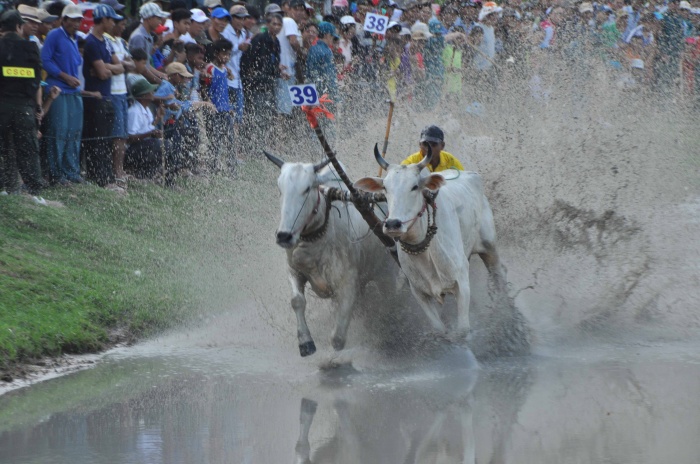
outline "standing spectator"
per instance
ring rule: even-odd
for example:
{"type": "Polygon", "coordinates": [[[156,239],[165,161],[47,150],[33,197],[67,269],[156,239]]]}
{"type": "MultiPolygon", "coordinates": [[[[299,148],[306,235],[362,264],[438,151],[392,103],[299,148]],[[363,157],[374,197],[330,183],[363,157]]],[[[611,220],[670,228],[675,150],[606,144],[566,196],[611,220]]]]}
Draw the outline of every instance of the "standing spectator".
{"type": "Polygon", "coordinates": [[[247,3],[246,8],[249,14],[249,15],[244,22],[244,26],[247,31],[251,37],[255,36],[260,32],[261,26],[261,16],[260,9],[254,5],[248,4],[247,3]]]}
{"type": "Polygon", "coordinates": [[[39,18],[37,8],[25,5],[19,5],[17,9],[24,21],[23,25],[21,27],[21,35],[23,39],[30,40],[37,35],[39,26],[42,22],[39,18]]]}
{"type": "Polygon", "coordinates": [[[357,51],[359,47],[359,40],[356,36],[356,20],[351,16],[347,15],[340,18],[341,28],[341,37],[338,44],[341,53],[344,59],[343,70],[344,74],[351,71],[353,58],[356,58],[357,51]]]}
{"type": "MultiPolygon", "coordinates": [[[[129,39],[129,50],[132,55],[135,49],[143,49],[149,57],[153,55],[154,51],[154,41],[153,34],[155,34],[158,27],[162,25],[162,21],[170,15],[164,11],[155,3],[146,3],[138,10],[141,18],[141,24],[132,33],[129,39]]],[[[144,73],[144,76],[149,82],[159,84],[166,78],[165,74],[157,70],[150,64],[148,64],[144,73]]]]}
{"type": "Polygon", "coordinates": [[[191,22],[189,32],[190,36],[194,39],[196,43],[203,45],[207,45],[209,41],[206,36],[205,31],[208,26],[209,19],[203,11],[197,8],[189,10],[192,14],[191,18],[191,22]]]}
{"type": "MultiPolygon", "coordinates": [[[[307,83],[314,83],[320,95],[327,94],[330,99],[333,103],[325,105],[329,111],[334,112],[334,107],[340,103],[337,85],[337,71],[334,62],[334,58],[332,49],[334,41],[338,39],[335,28],[331,23],[323,21],[318,24],[319,37],[316,45],[312,46],[308,53],[306,75],[307,83]]],[[[330,140],[334,140],[335,132],[327,118],[321,118],[320,124],[325,130],[330,140]]]]}
{"type": "Polygon", "coordinates": [[[328,94],[331,100],[337,102],[338,95],[337,91],[336,70],[333,60],[333,54],[331,50],[334,40],[338,39],[335,28],[332,24],[324,21],[319,23],[318,28],[319,34],[317,43],[309,50],[306,74],[307,82],[316,84],[318,91],[323,94],[328,94]]]}
{"type": "MultiPolygon", "coordinates": [[[[114,125],[112,136],[114,137],[113,146],[113,171],[115,176],[115,180],[121,187],[125,186],[126,178],[126,174],[123,167],[126,149],[128,106],[127,95],[126,74],[113,75],[111,81],[111,100],[114,107],[115,116],[114,125]]],[[[126,73],[135,71],[135,65],[128,51],[128,46],[121,36],[125,27],[125,20],[117,21],[109,34],[104,35],[115,55],[124,68],[126,73]]]]}
{"type": "Polygon", "coordinates": [[[301,49],[301,35],[297,23],[297,19],[301,20],[306,14],[304,0],[283,0],[281,5],[285,15],[283,19],[283,28],[277,35],[280,45],[280,61],[287,78],[280,77],[277,81],[277,108],[280,114],[290,115],[293,107],[289,93],[288,86],[296,84],[295,73],[295,65],[301,49]]]}
{"type": "Polygon", "coordinates": [[[80,92],[79,68],[83,62],[78,47],[76,33],[83,18],[80,7],[69,3],[62,11],[60,27],[51,31],[47,36],[41,55],[43,66],[48,75],[46,80],[49,86],[58,86],[62,91],[52,104],[47,116],[47,130],[45,136],[47,140],[47,154],[50,182],[68,186],[68,182],[81,183],[85,182],[80,174],[80,144],[83,121],[83,104],[80,92]]]}
{"type": "Polygon", "coordinates": [[[215,7],[211,14],[211,23],[205,32],[207,39],[212,42],[207,45],[207,55],[205,58],[208,62],[212,62],[214,59],[213,43],[219,40],[224,39],[223,32],[229,24],[232,16],[222,7],[215,7]]]}
{"type": "Polygon", "coordinates": [[[186,93],[185,100],[190,100],[194,102],[201,101],[201,98],[199,84],[200,75],[206,64],[204,59],[205,53],[204,46],[199,44],[186,44],[185,49],[186,57],[185,64],[187,71],[194,76],[185,87],[186,87],[184,91],[186,93]]]}
{"type": "Polygon", "coordinates": [[[678,0],[671,0],[668,4],[668,9],[662,21],[662,26],[657,40],[658,54],[658,58],[656,61],[656,76],[661,91],[668,94],[677,87],[680,77],[680,68],[681,54],[685,47],[684,38],[684,24],[683,20],[679,14],[679,4],[678,0]]]}
{"type": "Polygon", "coordinates": [[[114,182],[113,163],[113,149],[112,134],[114,130],[115,118],[115,112],[111,97],[111,82],[112,76],[124,75],[124,68],[103,34],[113,29],[115,22],[123,20],[122,16],[117,15],[113,8],[107,5],[99,4],[93,10],[94,26],[85,41],[83,73],[85,80],[85,91],[99,92],[101,98],[84,98],[83,150],[88,178],[92,179],[100,186],[105,187],[114,182]]]}
{"type": "MultiPolygon", "coordinates": [[[[229,99],[228,81],[234,78],[233,72],[227,66],[230,60],[233,46],[231,42],[225,39],[218,39],[212,46],[212,63],[206,67],[206,71],[211,80],[209,95],[211,101],[216,108],[216,113],[208,118],[209,126],[207,131],[211,139],[216,163],[227,161],[231,169],[234,165],[231,157],[233,149],[233,123],[231,115],[231,107],[229,99]]],[[[216,169],[215,165],[211,167],[216,169]]]]}
{"type": "Polygon", "coordinates": [[[318,37],[318,26],[314,23],[309,22],[301,29],[302,37],[302,43],[301,54],[296,63],[296,77],[298,82],[305,82],[306,66],[306,61],[308,57],[308,52],[312,46],[316,44],[318,37]]]}
{"type": "Polygon", "coordinates": [[[428,85],[426,95],[426,104],[428,108],[432,108],[437,104],[441,97],[441,93],[444,82],[444,72],[445,72],[443,60],[444,42],[444,38],[442,34],[443,26],[438,19],[434,17],[428,23],[429,31],[432,35],[428,40],[425,49],[425,55],[424,55],[428,85]]]}
{"type": "Polygon", "coordinates": [[[24,21],[18,12],[10,10],[0,15],[0,67],[5,71],[0,76],[0,136],[0,164],[3,168],[0,178],[0,189],[10,193],[19,192],[17,170],[30,194],[38,194],[43,185],[39,164],[38,123],[42,116],[41,105],[41,63],[38,49],[34,43],[23,39],[19,34],[24,21]]]}
{"type": "Polygon", "coordinates": [[[192,21],[192,11],[183,8],[172,11],[171,16],[173,27],[173,31],[164,37],[164,41],[166,44],[170,41],[179,41],[185,43],[196,43],[189,33],[192,21]]]}
{"type": "Polygon", "coordinates": [[[275,96],[276,79],[285,73],[281,71],[280,56],[280,45],[277,36],[282,28],[283,19],[280,14],[273,13],[266,16],[267,29],[256,36],[252,39],[250,48],[243,55],[241,61],[241,77],[244,91],[246,110],[246,121],[244,126],[249,129],[255,128],[259,131],[258,135],[263,138],[268,133],[275,110],[276,101],[275,96]]]}
{"type": "Polygon", "coordinates": [[[154,176],[163,162],[164,150],[162,142],[163,135],[162,131],[156,129],[156,125],[160,124],[163,114],[163,106],[158,106],[158,116],[154,117],[149,107],[154,101],[153,92],[157,89],[157,85],[152,85],[145,79],[141,78],[136,81],[132,88],[132,94],[135,100],[134,104],[128,109],[128,146],[125,164],[130,168],[134,170],[138,178],[150,178],[154,176]]]}
{"type": "Polygon", "coordinates": [[[155,94],[162,96],[173,96],[165,102],[166,108],[164,118],[164,137],[169,150],[172,154],[173,161],[172,171],[178,170],[186,165],[186,159],[187,155],[184,142],[185,138],[185,128],[183,125],[184,120],[183,116],[185,104],[183,100],[183,89],[187,83],[193,78],[193,74],[188,72],[184,64],[177,62],[172,62],[166,68],[166,72],[168,79],[161,84],[155,94]]]}
{"type": "Polygon", "coordinates": [[[52,15],[44,9],[37,9],[37,13],[41,22],[39,25],[36,36],[32,39],[39,47],[40,50],[43,45],[43,42],[46,36],[51,30],[55,28],[58,23],[59,16],[52,15]]]}
{"type": "Polygon", "coordinates": [[[223,36],[232,43],[233,47],[231,57],[228,66],[231,70],[233,74],[233,78],[228,81],[229,90],[228,88],[230,102],[233,109],[234,121],[234,128],[242,123],[244,108],[244,99],[242,86],[240,76],[240,61],[243,53],[250,48],[250,42],[252,38],[244,27],[245,19],[250,16],[246,8],[241,5],[235,5],[230,9],[231,19],[231,24],[223,31],[223,36]]]}

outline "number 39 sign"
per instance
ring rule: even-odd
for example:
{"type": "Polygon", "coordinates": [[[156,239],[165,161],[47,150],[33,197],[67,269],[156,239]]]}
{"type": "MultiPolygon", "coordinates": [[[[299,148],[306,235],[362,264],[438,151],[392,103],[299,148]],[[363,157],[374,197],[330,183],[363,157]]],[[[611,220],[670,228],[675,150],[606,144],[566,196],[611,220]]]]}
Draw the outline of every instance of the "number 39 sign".
{"type": "Polygon", "coordinates": [[[364,25],[364,30],[371,33],[376,33],[381,35],[385,34],[388,23],[389,22],[389,18],[380,14],[368,13],[365,20],[364,25]]]}
{"type": "Polygon", "coordinates": [[[293,105],[298,106],[313,106],[318,105],[319,101],[318,93],[314,84],[304,84],[302,85],[292,85],[288,87],[291,100],[293,105]]]}

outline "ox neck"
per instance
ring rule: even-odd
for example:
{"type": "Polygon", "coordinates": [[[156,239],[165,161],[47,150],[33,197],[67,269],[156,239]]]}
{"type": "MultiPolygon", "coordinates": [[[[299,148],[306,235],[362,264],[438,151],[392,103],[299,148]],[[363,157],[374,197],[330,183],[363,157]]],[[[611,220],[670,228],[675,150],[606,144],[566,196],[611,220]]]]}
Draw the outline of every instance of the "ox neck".
{"type": "Polygon", "coordinates": [[[331,202],[327,199],[325,195],[321,193],[319,188],[316,204],[313,210],[300,234],[300,240],[303,242],[313,242],[319,240],[326,234],[328,226],[331,202]]]}

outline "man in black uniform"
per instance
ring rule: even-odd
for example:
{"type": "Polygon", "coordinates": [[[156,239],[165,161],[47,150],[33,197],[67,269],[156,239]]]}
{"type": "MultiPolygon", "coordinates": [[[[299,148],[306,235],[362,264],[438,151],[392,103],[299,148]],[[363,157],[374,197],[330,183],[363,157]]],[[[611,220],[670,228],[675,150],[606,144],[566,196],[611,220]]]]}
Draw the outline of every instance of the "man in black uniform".
{"type": "Polygon", "coordinates": [[[42,118],[41,103],[41,62],[38,48],[35,43],[23,39],[20,35],[21,27],[24,21],[17,10],[9,10],[0,15],[0,71],[0,135],[0,177],[0,189],[12,193],[19,193],[18,171],[30,194],[37,194],[44,185],[40,169],[38,135],[38,121],[42,118]]]}

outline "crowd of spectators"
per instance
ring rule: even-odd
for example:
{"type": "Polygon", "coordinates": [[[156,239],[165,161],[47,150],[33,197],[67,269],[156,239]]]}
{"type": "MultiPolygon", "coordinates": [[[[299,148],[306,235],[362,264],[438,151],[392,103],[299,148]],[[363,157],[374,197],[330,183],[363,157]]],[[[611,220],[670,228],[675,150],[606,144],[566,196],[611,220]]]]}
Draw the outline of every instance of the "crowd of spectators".
{"type": "Polygon", "coordinates": [[[484,2],[446,0],[440,4],[419,0],[356,0],[334,0],[323,7],[300,0],[283,0],[258,9],[258,4],[213,0],[198,4],[188,0],[158,0],[140,5],[130,1],[131,21],[118,0],[89,4],[20,0],[19,4],[5,9],[0,20],[0,80],[0,193],[27,191],[33,195],[49,185],[64,186],[89,181],[123,194],[130,177],[171,179],[179,173],[230,172],[247,155],[246,149],[279,139],[299,121],[299,110],[293,106],[287,87],[296,83],[312,83],[329,98],[328,109],[350,125],[367,100],[383,101],[387,98],[422,109],[467,102],[474,111],[507,84],[519,81],[529,97],[547,99],[546,66],[559,59],[584,80],[593,61],[608,71],[622,88],[692,97],[700,70],[700,11],[686,1],[611,0],[606,4],[560,0],[484,2]],[[368,12],[387,16],[385,34],[368,33],[362,28],[368,12]],[[210,140],[207,156],[201,157],[203,138],[210,140]]]}

